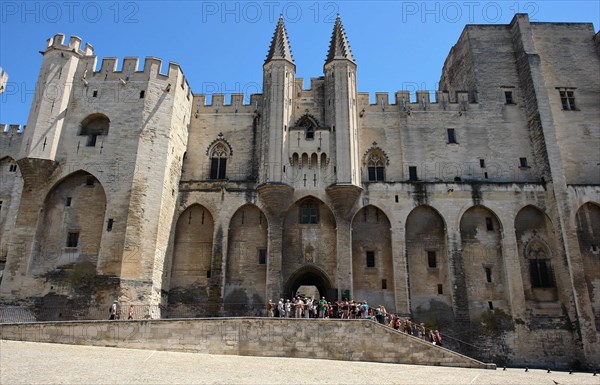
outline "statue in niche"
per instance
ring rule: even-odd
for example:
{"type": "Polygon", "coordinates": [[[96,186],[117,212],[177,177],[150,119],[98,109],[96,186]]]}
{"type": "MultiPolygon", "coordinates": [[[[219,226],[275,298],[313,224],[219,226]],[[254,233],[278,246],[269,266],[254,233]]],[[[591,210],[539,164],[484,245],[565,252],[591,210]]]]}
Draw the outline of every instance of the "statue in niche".
{"type": "Polygon", "coordinates": [[[311,246],[313,245],[307,245],[309,246],[305,247],[304,256],[304,262],[307,263],[313,263],[314,261],[314,248],[311,246]]]}

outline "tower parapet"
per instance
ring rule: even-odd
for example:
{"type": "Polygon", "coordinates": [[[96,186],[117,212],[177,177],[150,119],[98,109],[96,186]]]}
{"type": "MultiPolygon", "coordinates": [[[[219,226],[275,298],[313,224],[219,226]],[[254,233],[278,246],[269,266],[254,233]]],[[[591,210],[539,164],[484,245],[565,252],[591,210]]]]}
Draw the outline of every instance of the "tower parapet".
{"type": "Polygon", "coordinates": [[[1,95],[4,91],[8,80],[8,74],[6,71],[5,72],[1,66],[0,69],[0,93],[1,95]]]}
{"type": "Polygon", "coordinates": [[[435,100],[431,100],[432,92],[425,90],[416,91],[416,98],[411,98],[411,92],[406,90],[394,92],[395,102],[390,102],[389,94],[384,92],[375,92],[375,102],[371,104],[371,94],[366,92],[358,92],[357,102],[359,114],[363,114],[369,112],[403,111],[407,113],[429,111],[454,111],[458,112],[473,109],[480,103],[469,100],[467,91],[457,91],[452,94],[442,91],[434,91],[435,100]]]}
{"type": "Polygon", "coordinates": [[[23,141],[23,133],[25,130],[26,126],[18,124],[0,124],[0,159],[6,156],[8,156],[16,160],[17,160],[23,141]]]}
{"type": "Polygon", "coordinates": [[[245,103],[244,94],[238,93],[231,94],[231,97],[229,103],[226,102],[226,94],[212,94],[210,103],[207,103],[207,94],[197,94],[193,95],[193,114],[228,113],[254,113],[260,111],[262,99],[262,94],[254,94],[250,95],[249,103],[245,103]]]}

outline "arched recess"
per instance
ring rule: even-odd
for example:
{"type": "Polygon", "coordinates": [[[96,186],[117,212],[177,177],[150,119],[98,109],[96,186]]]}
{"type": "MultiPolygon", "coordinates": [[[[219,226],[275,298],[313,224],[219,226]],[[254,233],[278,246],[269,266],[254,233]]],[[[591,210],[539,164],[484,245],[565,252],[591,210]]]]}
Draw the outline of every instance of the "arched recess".
{"type": "Polygon", "coordinates": [[[452,317],[453,313],[452,309],[448,257],[447,252],[445,224],[440,214],[430,206],[421,205],[412,210],[406,221],[406,250],[409,275],[409,282],[411,306],[411,310],[417,319],[432,321],[447,317],[452,317]]]}
{"type": "Polygon", "coordinates": [[[583,264],[584,274],[588,290],[589,298],[594,312],[596,323],[596,329],[600,331],[600,204],[589,202],[582,205],[577,211],[576,218],[578,241],[583,264]]]}
{"type": "Polygon", "coordinates": [[[315,286],[319,292],[319,297],[325,297],[329,301],[334,301],[338,298],[334,294],[333,285],[331,280],[325,271],[314,265],[305,265],[290,275],[284,286],[284,298],[289,299],[293,298],[296,294],[297,291],[300,286],[315,286]]]}
{"type": "Polygon", "coordinates": [[[536,307],[533,303],[538,302],[553,302],[558,300],[557,283],[555,269],[558,265],[556,257],[556,239],[551,222],[547,215],[537,208],[529,205],[519,211],[515,219],[515,231],[525,297],[529,308],[536,307]]]}
{"type": "Polygon", "coordinates": [[[10,157],[3,157],[0,161],[0,263],[4,262],[7,256],[10,233],[14,225],[14,221],[20,200],[20,197],[23,184],[16,161],[10,157]]]}
{"type": "Polygon", "coordinates": [[[464,265],[467,285],[467,294],[469,301],[469,311],[471,315],[478,315],[487,310],[502,309],[509,314],[510,309],[507,290],[502,246],[502,227],[496,215],[486,207],[479,205],[468,209],[461,218],[460,225],[464,265]]]}
{"type": "Polygon", "coordinates": [[[237,210],[233,216],[229,225],[228,249],[225,290],[224,295],[225,309],[228,315],[253,315],[255,306],[262,310],[265,304],[268,233],[268,225],[266,217],[259,208],[251,204],[247,204],[237,210]]]}
{"type": "Polygon", "coordinates": [[[58,268],[69,269],[77,265],[88,274],[95,274],[104,229],[106,206],[106,197],[104,188],[94,176],[84,171],[78,171],[64,178],[51,189],[45,199],[38,223],[34,245],[34,249],[30,272],[37,274],[44,273],[58,268]]]}
{"type": "Polygon", "coordinates": [[[284,221],[283,231],[282,274],[284,283],[296,271],[305,265],[315,265],[324,271],[335,282],[337,267],[337,244],[336,223],[333,213],[326,204],[314,197],[307,197],[298,201],[289,208],[284,221]]]}
{"type": "Polygon", "coordinates": [[[214,224],[213,218],[209,210],[199,204],[194,204],[186,209],[180,216],[176,225],[170,281],[169,302],[173,304],[177,303],[194,304],[201,303],[205,304],[208,297],[208,286],[211,270],[214,224]]]}
{"type": "Polygon", "coordinates": [[[86,146],[91,147],[96,146],[98,136],[106,136],[109,132],[110,122],[109,118],[105,115],[100,113],[96,113],[90,115],[83,120],[80,125],[79,130],[79,135],[83,136],[87,136],[86,146]]]}
{"type": "Polygon", "coordinates": [[[374,306],[383,305],[390,311],[395,311],[392,252],[391,235],[391,224],[385,213],[375,206],[370,205],[362,208],[354,217],[352,223],[352,259],[353,295],[356,300],[366,300],[374,306]]]}

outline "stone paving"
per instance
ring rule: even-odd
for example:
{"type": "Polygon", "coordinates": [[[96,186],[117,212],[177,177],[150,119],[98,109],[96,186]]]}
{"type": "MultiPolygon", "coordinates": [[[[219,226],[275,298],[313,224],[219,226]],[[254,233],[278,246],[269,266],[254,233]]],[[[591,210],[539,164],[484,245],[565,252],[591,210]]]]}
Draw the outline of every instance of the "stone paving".
{"type": "Polygon", "coordinates": [[[100,347],[37,343],[0,340],[0,384],[250,384],[456,384],[521,384],[525,385],[546,384],[585,384],[600,385],[600,375],[595,377],[590,373],[547,372],[543,370],[528,370],[510,368],[506,370],[465,369],[459,368],[304,359],[248,357],[100,347]]]}

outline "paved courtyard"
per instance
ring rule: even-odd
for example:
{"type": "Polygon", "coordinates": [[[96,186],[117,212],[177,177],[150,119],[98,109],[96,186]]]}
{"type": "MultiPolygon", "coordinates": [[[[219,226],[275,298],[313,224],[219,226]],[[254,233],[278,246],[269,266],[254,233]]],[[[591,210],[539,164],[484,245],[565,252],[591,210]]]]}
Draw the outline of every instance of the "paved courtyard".
{"type": "Polygon", "coordinates": [[[600,376],[595,377],[588,373],[547,372],[543,370],[531,370],[527,373],[522,369],[492,370],[455,368],[303,359],[246,357],[99,347],[38,343],[0,340],[0,384],[250,384],[455,384],[600,384],[600,376]]]}

